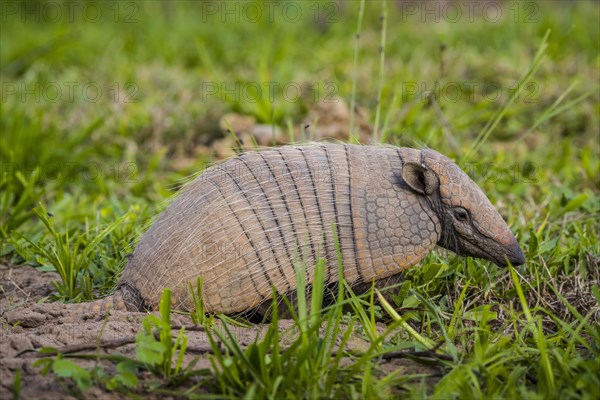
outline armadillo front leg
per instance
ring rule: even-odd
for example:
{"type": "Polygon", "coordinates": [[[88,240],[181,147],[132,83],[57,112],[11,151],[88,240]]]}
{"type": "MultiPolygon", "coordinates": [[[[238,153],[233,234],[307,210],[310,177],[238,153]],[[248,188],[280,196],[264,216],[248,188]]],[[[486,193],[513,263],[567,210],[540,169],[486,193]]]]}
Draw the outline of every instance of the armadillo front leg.
{"type": "Polygon", "coordinates": [[[85,304],[86,308],[94,312],[102,312],[110,310],[133,311],[133,312],[144,311],[146,308],[140,294],[137,290],[126,284],[121,284],[117,289],[114,294],[105,298],[90,302],[85,304]]]}

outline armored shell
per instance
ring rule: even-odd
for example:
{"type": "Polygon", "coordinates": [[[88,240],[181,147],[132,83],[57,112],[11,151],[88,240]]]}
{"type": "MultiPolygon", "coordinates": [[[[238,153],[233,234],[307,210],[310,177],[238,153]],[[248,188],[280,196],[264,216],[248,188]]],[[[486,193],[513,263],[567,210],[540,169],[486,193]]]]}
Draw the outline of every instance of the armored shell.
{"type": "Polygon", "coordinates": [[[188,282],[195,283],[200,275],[203,279],[203,295],[207,311],[234,313],[250,309],[271,298],[273,286],[280,294],[295,291],[297,266],[300,261],[306,265],[306,282],[312,282],[316,260],[324,258],[326,265],[325,278],[328,284],[338,280],[335,232],[339,240],[345,280],[352,285],[386,278],[418,263],[437,244],[448,245],[449,236],[444,230],[452,229],[444,209],[477,207],[471,226],[497,243],[498,254],[488,256],[469,251],[468,246],[457,243],[454,250],[488,258],[501,264],[504,256],[517,264],[524,260],[516,240],[498,213],[474,182],[449,159],[435,151],[392,147],[331,144],[315,144],[304,146],[288,146],[247,153],[213,166],[183,188],[180,194],[142,237],[123,272],[120,288],[143,302],[134,306],[157,309],[163,288],[170,287],[176,308],[187,309],[193,307],[188,291],[188,282]]]}

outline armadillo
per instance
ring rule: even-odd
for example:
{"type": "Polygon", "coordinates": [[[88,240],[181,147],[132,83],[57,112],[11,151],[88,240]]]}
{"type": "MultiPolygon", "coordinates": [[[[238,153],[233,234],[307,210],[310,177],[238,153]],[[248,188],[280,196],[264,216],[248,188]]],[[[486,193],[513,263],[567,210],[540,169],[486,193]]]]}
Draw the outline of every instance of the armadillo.
{"type": "Polygon", "coordinates": [[[338,281],[338,244],[343,266],[343,278],[351,285],[358,285],[391,277],[418,263],[437,245],[461,255],[487,259],[500,266],[524,264],[525,257],[517,241],[503,219],[477,184],[450,159],[435,150],[327,143],[273,148],[246,153],[210,167],[186,186],[143,236],[128,261],[112,301],[114,307],[132,310],[157,309],[163,288],[171,288],[174,307],[185,311],[193,308],[188,284],[202,277],[205,308],[207,312],[238,313],[257,307],[272,297],[274,287],[278,293],[289,293],[295,290],[298,261],[304,262],[307,284],[312,282],[316,260],[325,260],[325,283],[338,281]]]}

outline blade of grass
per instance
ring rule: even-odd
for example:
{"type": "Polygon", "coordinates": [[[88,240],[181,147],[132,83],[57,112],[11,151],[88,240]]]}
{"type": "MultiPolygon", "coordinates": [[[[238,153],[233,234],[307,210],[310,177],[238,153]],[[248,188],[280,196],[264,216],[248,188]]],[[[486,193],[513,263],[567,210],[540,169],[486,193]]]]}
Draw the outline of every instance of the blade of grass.
{"type": "Polygon", "coordinates": [[[462,289],[458,299],[456,300],[453,314],[447,330],[449,338],[453,340],[456,336],[455,334],[455,330],[459,316],[462,312],[463,308],[463,302],[466,295],[466,292],[470,284],[471,280],[469,279],[462,289]]]}
{"type": "Polygon", "coordinates": [[[376,292],[379,300],[383,307],[394,320],[399,322],[401,326],[411,337],[417,341],[427,349],[431,349],[435,347],[435,342],[434,342],[427,338],[422,336],[417,332],[401,317],[377,289],[376,292]]]}
{"type": "Polygon", "coordinates": [[[380,53],[379,75],[377,93],[377,101],[375,117],[373,137],[375,142],[380,141],[379,133],[381,110],[381,101],[383,88],[385,67],[385,49],[386,45],[387,23],[387,0],[381,0],[382,9],[381,22],[382,26],[381,31],[381,39],[379,51],[380,53]]]}
{"type": "Polygon", "coordinates": [[[362,31],[362,26],[364,14],[365,0],[360,0],[359,6],[357,26],[355,37],[354,55],[353,64],[353,72],[352,87],[350,109],[349,134],[349,141],[352,143],[358,143],[357,134],[355,130],[355,121],[356,99],[356,93],[358,77],[358,65],[360,42],[362,31]]]}
{"type": "Polygon", "coordinates": [[[559,107],[564,99],[572,90],[576,86],[577,82],[573,82],[555,101],[552,105],[545,110],[542,115],[538,117],[530,128],[514,142],[509,152],[513,151],[519,143],[526,139],[538,126],[548,121],[554,117],[572,108],[586,99],[599,91],[599,87],[596,87],[587,91],[574,99],[559,107]]]}
{"type": "Polygon", "coordinates": [[[487,123],[478,135],[473,145],[467,154],[462,158],[461,162],[468,162],[475,153],[479,150],[502,119],[517,97],[519,96],[525,85],[537,70],[540,65],[548,47],[548,39],[551,31],[548,29],[545,34],[538,50],[530,66],[527,71],[519,81],[512,95],[487,123]]]}
{"type": "Polygon", "coordinates": [[[535,339],[539,353],[540,359],[540,371],[546,385],[545,389],[548,394],[554,393],[555,387],[554,375],[552,371],[552,366],[548,352],[546,341],[544,336],[542,323],[540,319],[535,320],[532,316],[521,286],[516,272],[512,265],[509,265],[510,273],[514,284],[524,313],[527,321],[527,325],[531,331],[535,339]]]}

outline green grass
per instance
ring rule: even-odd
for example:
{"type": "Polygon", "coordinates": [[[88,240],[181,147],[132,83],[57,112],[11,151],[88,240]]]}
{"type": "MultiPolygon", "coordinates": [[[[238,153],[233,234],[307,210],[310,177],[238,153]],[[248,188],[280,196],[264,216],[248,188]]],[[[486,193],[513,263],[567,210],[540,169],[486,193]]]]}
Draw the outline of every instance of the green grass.
{"type": "MultiPolygon", "coordinates": [[[[302,16],[295,23],[285,19],[277,7],[272,22],[265,17],[256,22],[210,14],[192,2],[107,2],[101,19],[92,23],[76,13],[74,21],[35,19],[36,9],[23,19],[15,2],[15,12],[3,19],[0,40],[0,77],[2,88],[0,116],[0,237],[4,261],[59,271],[58,296],[72,302],[111,290],[136,240],[184,179],[214,160],[198,147],[226,134],[217,127],[221,114],[234,111],[289,131],[300,125],[315,98],[324,99],[326,83],[333,81],[336,95],[370,113],[379,139],[400,146],[428,146],[458,160],[504,215],[527,255],[528,265],[507,271],[488,262],[437,251],[405,274],[406,280],[393,302],[398,316],[375,304],[376,294],[345,298],[346,308],[333,307],[319,316],[298,305],[299,342],[283,350],[275,317],[266,336],[244,349],[226,330],[210,332],[228,346],[226,356],[214,355],[215,366],[199,386],[227,397],[341,396],[359,398],[391,397],[400,393],[413,398],[595,398],[599,397],[600,305],[599,274],[600,150],[598,7],[596,3],[521,2],[502,5],[503,19],[490,22],[476,12],[472,22],[464,9],[462,24],[412,14],[395,3],[349,2],[301,3],[302,16]],[[427,351],[433,342],[436,356],[418,356],[418,363],[432,363],[439,375],[426,377],[400,369],[389,375],[381,366],[392,351],[427,351]],[[370,343],[365,353],[353,354],[333,351],[326,338],[339,337],[338,346],[358,335],[370,343]],[[268,82],[279,83],[272,99],[263,94],[254,101],[241,89],[268,82]],[[305,89],[296,102],[287,100],[280,88],[292,81],[305,89]],[[234,94],[207,94],[208,87],[233,88],[234,94]],[[249,377],[258,378],[259,386],[249,384],[249,377]],[[93,99],[96,86],[103,92],[93,99]]],[[[86,373],[60,361],[54,372],[89,383],[86,373]]],[[[131,364],[122,364],[113,387],[133,385],[131,364]]],[[[48,2],[29,2],[42,14],[48,2]]],[[[191,396],[190,386],[168,388],[191,396]]],[[[172,372],[164,361],[159,366],[164,376],[172,372]]],[[[320,309],[315,296],[310,309],[320,309]]],[[[200,302],[196,320],[203,321],[200,302]]]]}

